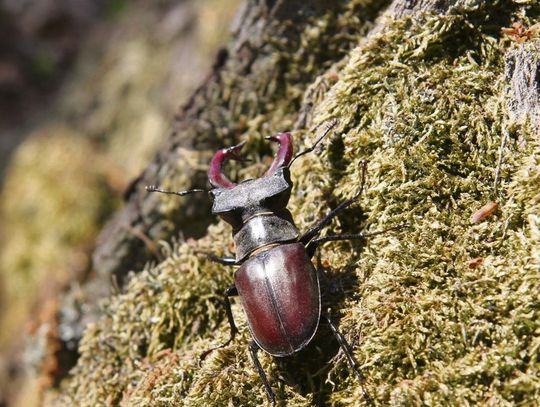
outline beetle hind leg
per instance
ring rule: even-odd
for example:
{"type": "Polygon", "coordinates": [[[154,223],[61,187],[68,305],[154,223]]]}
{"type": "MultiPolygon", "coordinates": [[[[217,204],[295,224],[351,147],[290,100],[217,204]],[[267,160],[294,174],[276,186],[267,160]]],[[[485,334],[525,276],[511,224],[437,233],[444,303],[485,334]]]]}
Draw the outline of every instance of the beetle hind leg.
{"type": "Polygon", "coordinates": [[[266,374],[258,358],[258,352],[260,348],[256,343],[256,342],[252,340],[249,345],[249,349],[252,360],[259,375],[263,383],[269,400],[272,405],[275,405],[275,395],[271,387],[266,374]]]}
{"type": "Polygon", "coordinates": [[[371,404],[371,399],[368,394],[364,387],[365,379],[352,353],[350,346],[345,338],[333,323],[328,315],[324,315],[325,320],[326,319],[329,326],[341,349],[346,357],[350,367],[353,371],[357,377],[360,383],[361,392],[363,397],[368,404],[371,404]]]}
{"type": "Polygon", "coordinates": [[[233,296],[237,296],[238,292],[235,286],[230,286],[224,293],[224,301],[225,309],[227,317],[230,327],[230,338],[224,343],[216,347],[214,347],[205,351],[201,354],[200,359],[202,360],[212,352],[212,351],[223,348],[229,345],[233,341],[235,337],[238,332],[234,319],[232,312],[230,299],[229,298],[233,296]]]}

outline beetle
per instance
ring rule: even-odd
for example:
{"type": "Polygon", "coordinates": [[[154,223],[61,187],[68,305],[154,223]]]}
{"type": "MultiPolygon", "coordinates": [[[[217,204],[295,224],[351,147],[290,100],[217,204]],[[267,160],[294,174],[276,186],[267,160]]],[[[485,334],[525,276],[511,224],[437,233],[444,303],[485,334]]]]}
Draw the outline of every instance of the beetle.
{"type": "MultiPolygon", "coordinates": [[[[224,301],[227,318],[230,325],[230,338],[222,345],[205,351],[200,357],[203,358],[212,351],[227,346],[235,337],[237,330],[231,309],[230,297],[239,296],[245,313],[252,338],[249,349],[252,360],[265,388],[269,401],[275,405],[275,395],[258,358],[260,348],[274,357],[285,357],[300,351],[310,343],[318,328],[321,318],[321,294],[318,273],[311,260],[320,244],[328,241],[361,239],[382,233],[395,227],[376,232],[334,235],[317,237],[321,231],[335,216],[358,200],[364,188],[366,167],[366,162],[362,162],[362,175],[359,190],[351,199],[345,200],[309,230],[302,234],[298,230],[287,207],[293,185],[290,175],[290,166],[299,157],[314,150],[331,129],[331,124],[313,146],[293,156],[292,135],[286,131],[266,138],[278,143],[279,148],[270,167],[261,177],[234,183],[225,176],[223,168],[227,160],[243,160],[240,151],[244,143],[220,150],[214,154],[209,166],[208,178],[212,188],[209,192],[213,199],[212,213],[220,217],[232,226],[232,233],[236,248],[235,257],[220,257],[208,253],[209,258],[223,265],[239,266],[234,277],[234,285],[224,292],[224,301]]],[[[327,315],[323,315],[353,370],[362,384],[363,378],[346,340],[327,315]]],[[[183,196],[189,193],[205,191],[200,189],[177,192],[166,191],[150,185],[146,190],[183,196]]],[[[369,403],[369,396],[362,387],[363,396],[369,403]]]]}

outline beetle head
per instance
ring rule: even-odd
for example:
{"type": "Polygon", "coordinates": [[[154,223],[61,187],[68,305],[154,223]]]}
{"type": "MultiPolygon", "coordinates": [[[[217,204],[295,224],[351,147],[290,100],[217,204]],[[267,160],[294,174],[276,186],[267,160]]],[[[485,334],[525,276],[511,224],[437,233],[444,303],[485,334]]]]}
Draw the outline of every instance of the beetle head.
{"type": "Polygon", "coordinates": [[[236,230],[242,226],[244,222],[256,213],[275,213],[290,218],[286,206],[289,199],[292,187],[288,165],[291,161],[293,153],[291,137],[290,133],[281,133],[267,138],[273,141],[278,142],[280,146],[271,165],[262,177],[235,184],[224,175],[222,169],[224,164],[228,159],[241,160],[241,156],[238,154],[242,144],[218,151],[212,159],[208,175],[210,182],[214,188],[210,191],[214,201],[212,212],[220,216],[236,230]]]}

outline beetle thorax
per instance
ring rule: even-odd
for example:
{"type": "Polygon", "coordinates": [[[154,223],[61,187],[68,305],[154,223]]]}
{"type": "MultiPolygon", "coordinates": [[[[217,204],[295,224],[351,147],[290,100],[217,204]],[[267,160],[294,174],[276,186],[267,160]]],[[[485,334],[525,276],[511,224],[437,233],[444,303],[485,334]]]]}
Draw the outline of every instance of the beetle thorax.
{"type": "Polygon", "coordinates": [[[236,259],[239,263],[256,250],[262,247],[276,243],[287,242],[296,240],[299,234],[293,222],[291,214],[286,207],[291,194],[292,185],[288,168],[282,167],[270,175],[240,183],[232,188],[216,188],[212,190],[214,201],[212,212],[220,216],[233,227],[233,236],[236,246],[236,259]]]}

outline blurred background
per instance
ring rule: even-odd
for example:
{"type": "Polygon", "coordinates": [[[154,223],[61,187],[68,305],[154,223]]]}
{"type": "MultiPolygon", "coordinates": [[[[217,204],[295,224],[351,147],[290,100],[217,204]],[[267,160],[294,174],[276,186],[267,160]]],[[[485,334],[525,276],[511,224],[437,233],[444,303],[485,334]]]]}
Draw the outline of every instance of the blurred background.
{"type": "Polygon", "coordinates": [[[139,175],[169,133],[174,114],[209,73],[219,48],[227,42],[232,21],[240,4],[238,0],[18,0],[0,0],[0,406],[39,406],[41,389],[57,384],[76,357],[76,349],[63,349],[66,345],[59,337],[71,334],[61,331],[55,322],[60,294],[91,278],[90,256],[96,236],[104,223],[121,203],[123,193],[131,181],[139,175]]]}

